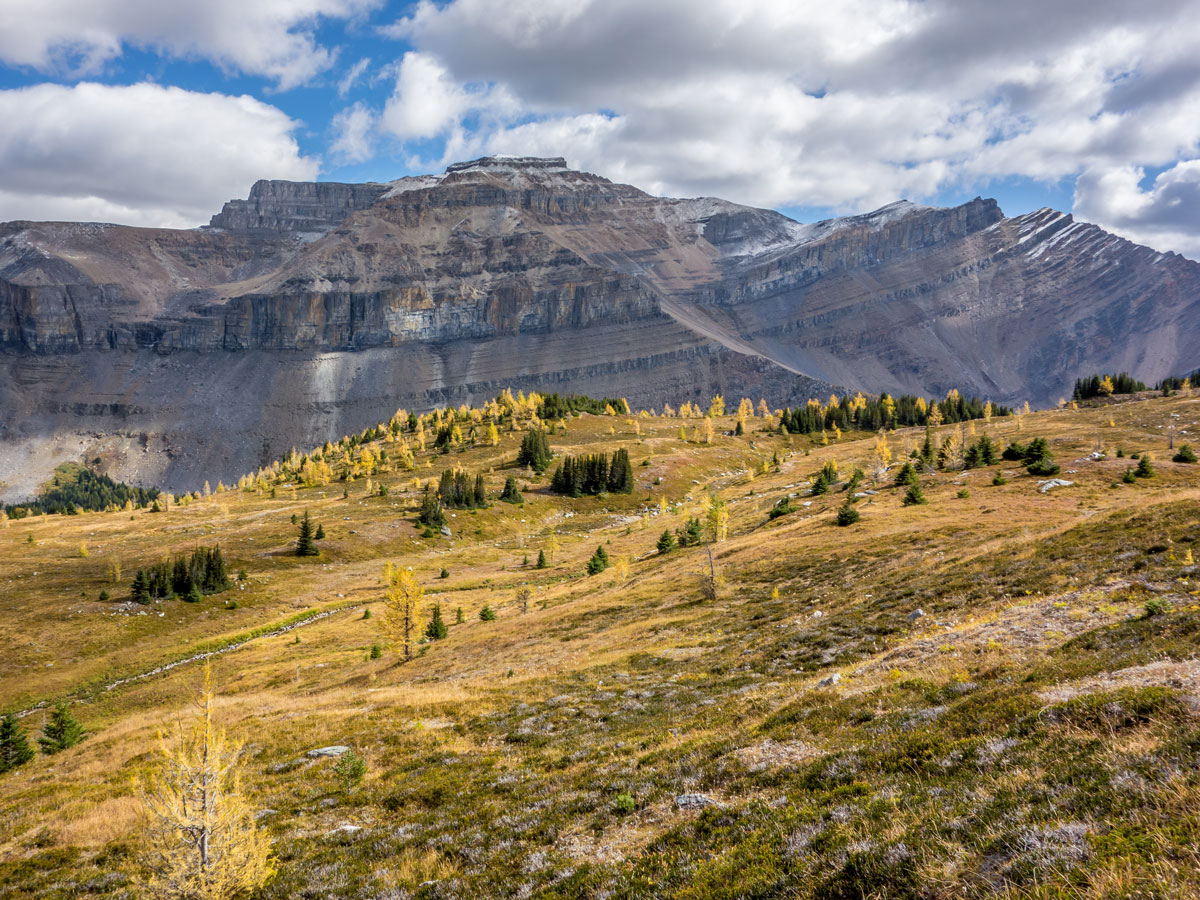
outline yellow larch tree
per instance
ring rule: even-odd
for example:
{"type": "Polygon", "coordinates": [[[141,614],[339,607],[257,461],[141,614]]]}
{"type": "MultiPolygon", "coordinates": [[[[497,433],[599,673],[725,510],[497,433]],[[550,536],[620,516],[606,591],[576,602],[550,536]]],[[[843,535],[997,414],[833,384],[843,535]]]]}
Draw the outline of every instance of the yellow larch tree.
{"type": "Polygon", "coordinates": [[[758,416],[762,418],[767,418],[770,414],[770,410],[764,398],[760,398],[757,409],[758,416]]]}
{"type": "Polygon", "coordinates": [[[498,446],[500,440],[498,430],[494,421],[490,421],[487,426],[486,439],[489,446],[493,447],[498,446]]]}
{"type": "Polygon", "coordinates": [[[737,411],[737,418],[744,420],[754,415],[754,404],[749,398],[742,398],[739,403],[737,411]]]}
{"type": "Polygon", "coordinates": [[[708,413],[709,416],[721,416],[725,415],[725,403],[722,395],[719,394],[712,397],[708,413]]]}
{"type": "Polygon", "coordinates": [[[386,614],[383,618],[383,626],[393,645],[401,645],[406,660],[411,660],[424,592],[411,567],[396,567],[389,561],[384,568],[385,593],[384,602],[386,614]]]}
{"type": "Polygon", "coordinates": [[[254,812],[241,790],[239,775],[241,763],[241,744],[228,738],[213,722],[214,693],[210,666],[205,666],[202,690],[196,704],[196,713],[190,723],[179,722],[170,737],[159,733],[155,771],[150,778],[136,785],[147,825],[141,848],[150,876],[143,881],[143,896],[160,900],[222,900],[247,895],[265,884],[275,872],[269,836],[256,826],[254,812]]]}
{"type": "Polygon", "coordinates": [[[727,503],[720,497],[716,495],[710,495],[708,502],[708,507],[706,515],[706,520],[710,537],[713,542],[722,542],[726,539],[728,532],[729,513],[727,503]]]}
{"type": "Polygon", "coordinates": [[[714,436],[714,426],[711,418],[705,417],[701,425],[701,439],[703,443],[708,444],[712,443],[714,436]]]}

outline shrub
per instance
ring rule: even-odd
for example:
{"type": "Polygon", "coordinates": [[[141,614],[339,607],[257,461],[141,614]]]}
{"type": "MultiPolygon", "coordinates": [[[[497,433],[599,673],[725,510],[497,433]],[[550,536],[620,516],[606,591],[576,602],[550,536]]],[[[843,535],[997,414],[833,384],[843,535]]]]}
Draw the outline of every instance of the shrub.
{"type": "Polygon", "coordinates": [[[487,604],[480,611],[479,616],[481,621],[494,621],[497,617],[495,611],[491,609],[487,604]]]}
{"type": "Polygon", "coordinates": [[[1051,477],[1060,473],[1061,469],[1059,465],[1050,457],[1043,457],[1035,460],[1026,466],[1028,473],[1037,477],[1051,477]]]}
{"type": "Polygon", "coordinates": [[[636,801],[630,793],[626,792],[621,792],[616,797],[613,803],[613,811],[619,815],[627,815],[633,813],[636,809],[636,801]]]}
{"type": "Polygon", "coordinates": [[[991,483],[994,486],[1001,486],[1007,484],[1007,480],[1001,472],[997,471],[991,483]]]}
{"type": "Polygon", "coordinates": [[[1197,457],[1195,453],[1188,444],[1183,444],[1178,451],[1172,458],[1173,462],[1193,464],[1197,462],[1197,457]]]}
{"type": "Polygon", "coordinates": [[[1136,480],[1133,467],[1127,467],[1122,477],[1122,482],[1128,484],[1135,483],[1136,480]]]}
{"type": "Polygon", "coordinates": [[[448,579],[450,574],[447,568],[442,568],[439,575],[439,578],[444,579],[448,579]]]}
{"type": "Polygon", "coordinates": [[[956,495],[958,499],[967,499],[971,496],[969,489],[964,487],[958,491],[956,495]]]}
{"type": "Polygon", "coordinates": [[[1144,603],[1144,612],[1146,617],[1152,617],[1169,613],[1172,608],[1170,601],[1163,597],[1152,597],[1144,603]]]}
{"type": "Polygon", "coordinates": [[[772,520],[795,511],[795,507],[792,506],[789,497],[785,496],[775,503],[775,504],[768,513],[768,518],[772,520]]]}

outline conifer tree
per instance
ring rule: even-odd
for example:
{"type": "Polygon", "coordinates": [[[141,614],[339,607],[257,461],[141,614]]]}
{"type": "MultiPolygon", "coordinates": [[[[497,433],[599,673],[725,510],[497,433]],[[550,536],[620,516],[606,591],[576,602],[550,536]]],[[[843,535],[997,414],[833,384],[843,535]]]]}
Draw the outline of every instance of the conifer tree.
{"type": "Polygon", "coordinates": [[[480,621],[493,621],[497,618],[497,614],[491,609],[489,605],[486,605],[481,608],[479,615],[480,621]]]}
{"type": "Polygon", "coordinates": [[[1134,470],[1134,476],[1141,478],[1147,478],[1154,477],[1155,473],[1152,463],[1150,454],[1146,453],[1142,453],[1139,458],[1138,464],[1134,470]]]}
{"type": "Polygon", "coordinates": [[[604,571],[609,566],[609,559],[602,545],[600,545],[588,562],[586,568],[587,575],[595,575],[604,571]]]}
{"type": "Polygon", "coordinates": [[[706,522],[710,539],[714,542],[722,542],[727,538],[729,513],[727,504],[721,497],[714,495],[709,500],[709,507],[706,516],[706,522]]]}
{"type": "Polygon", "coordinates": [[[517,458],[518,465],[527,466],[539,474],[545,471],[551,460],[551,455],[545,431],[539,428],[533,428],[524,436],[517,458]]]}
{"type": "Polygon", "coordinates": [[[316,540],[322,540],[326,538],[324,527],[323,529],[323,524],[318,524],[314,536],[316,540]]]}
{"type": "Polygon", "coordinates": [[[439,529],[447,523],[443,512],[442,505],[435,492],[431,491],[427,485],[418,514],[418,523],[432,529],[439,529]]]}
{"type": "Polygon", "coordinates": [[[503,490],[500,496],[500,500],[509,503],[519,504],[524,501],[517,487],[515,479],[511,476],[507,476],[503,490]]]}
{"type": "Polygon", "coordinates": [[[35,754],[19,724],[16,716],[10,713],[0,718],[0,774],[16,768],[32,760],[35,754]]]}
{"type": "Polygon", "coordinates": [[[296,555],[302,557],[320,555],[315,543],[315,530],[310,518],[309,513],[306,509],[299,523],[299,534],[296,546],[296,555]]]}
{"type": "Polygon", "coordinates": [[[928,502],[924,495],[919,483],[915,483],[909,485],[902,501],[903,505],[907,506],[912,505],[920,505],[928,502]]]}
{"type": "Polygon", "coordinates": [[[240,790],[241,745],[228,739],[213,723],[213,692],[210,669],[206,668],[197,714],[190,725],[181,722],[173,740],[159,734],[157,770],[149,782],[138,786],[149,826],[141,847],[150,874],[144,885],[149,896],[166,900],[221,900],[253,893],[274,875],[269,836],[255,824],[255,816],[240,790]]]}
{"type": "Polygon", "coordinates": [[[669,529],[665,529],[658,539],[656,546],[659,553],[664,554],[671,552],[676,546],[676,541],[669,529]]]}
{"type": "Polygon", "coordinates": [[[77,744],[84,738],[83,728],[72,715],[65,701],[59,701],[43,727],[42,733],[37,742],[45,755],[53,755],[77,744]]]}
{"type": "Polygon", "coordinates": [[[1173,456],[1172,460],[1177,463],[1193,464],[1197,462],[1197,458],[1196,454],[1188,444],[1183,444],[1177,453],[1173,456]]]}
{"type": "Polygon", "coordinates": [[[836,524],[843,527],[851,525],[857,522],[860,517],[858,510],[854,508],[849,498],[847,498],[846,502],[839,508],[836,517],[836,524]]]}
{"type": "Polygon", "coordinates": [[[547,563],[545,551],[542,548],[539,552],[535,568],[539,569],[543,569],[547,568],[547,563]]]}
{"type": "Polygon", "coordinates": [[[431,640],[439,640],[448,636],[448,629],[442,618],[441,607],[440,603],[434,603],[432,611],[432,615],[424,635],[431,640]]]}
{"type": "Polygon", "coordinates": [[[144,570],[138,568],[133,582],[131,596],[133,601],[141,604],[145,604],[149,603],[151,598],[149,578],[144,570]]]}
{"type": "Polygon", "coordinates": [[[384,602],[386,610],[384,626],[393,643],[401,645],[406,661],[412,658],[413,640],[424,592],[411,567],[396,568],[390,561],[384,570],[385,590],[384,602]]]}
{"type": "Polygon", "coordinates": [[[910,463],[906,461],[897,474],[893,482],[894,486],[900,486],[914,484],[918,482],[917,472],[910,463]]]}

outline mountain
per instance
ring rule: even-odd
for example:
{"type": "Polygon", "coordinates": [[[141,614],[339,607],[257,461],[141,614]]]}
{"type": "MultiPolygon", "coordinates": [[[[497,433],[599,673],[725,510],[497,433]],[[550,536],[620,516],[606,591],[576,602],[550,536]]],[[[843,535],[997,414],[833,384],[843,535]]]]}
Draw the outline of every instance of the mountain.
{"type": "Polygon", "coordinates": [[[792,404],[834,388],[940,394],[952,387],[1007,402],[1049,403],[1068,393],[1075,376],[1125,368],[1147,381],[1200,364],[1200,264],[1138,246],[1050,209],[1006,219],[993,200],[977,199],[949,210],[899,202],[869,214],[803,225],[776,213],[714,199],[670,200],[568,168],[562,159],[486,158],[386,184],[257,182],[246,200],[230,201],[206,228],[185,231],[90,224],[13,222],[0,227],[0,475],[7,498],[27,495],[60,461],[97,456],[115,477],[181,490],[241,473],[291,448],[315,444],[385,419],[397,409],[476,401],[511,388],[627,396],[636,406],[704,400],[716,392],[792,404]]]}

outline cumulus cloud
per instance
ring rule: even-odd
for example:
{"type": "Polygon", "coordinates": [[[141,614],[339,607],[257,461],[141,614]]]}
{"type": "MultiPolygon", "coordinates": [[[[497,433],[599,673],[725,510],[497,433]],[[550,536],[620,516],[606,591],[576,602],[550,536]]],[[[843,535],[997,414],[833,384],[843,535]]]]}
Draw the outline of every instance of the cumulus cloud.
{"type": "Polygon", "coordinates": [[[316,42],[315,30],[320,17],[343,19],[361,15],[381,4],[379,0],[145,0],[5,0],[4,27],[0,31],[0,60],[10,64],[30,67],[41,71],[85,75],[98,73],[104,63],[121,55],[125,43],[181,57],[206,59],[228,69],[273,79],[282,90],[307,82],[332,64],[335,53],[316,42]]]}
{"type": "Polygon", "coordinates": [[[1145,170],[1130,166],[1085,171],[1076,181],[1074,207],[1078,217],[1157,249],[1174,251],[1200,260],[1200,160],[1188,160],[1160,172],[1144,190],[1145,170]]]}
{"type": "MultiPolygon", "coordinates": [[[[484,152],[553,153],[583,167],[675,195],[715,194],[754,204],[859,210],[903,197],[920,199],[1013,176],[1054,182],[1088,172],[1170,166],[1200,156],[1200,17],[1195,0],[1095,0],[1085,6],[1039,0],[843,0],[664,0],[651,4],[636,0],[424,0],[385,31],[413,45],[399,69],[396,91],[383,114],[389,131],[404,141],[447,136],[445,160],[484,152]]],[[[1164,182],[1164,195],[1184,188],[1164,182]]]]}
{"type": "Polygon", "coordinates": [[[0,94],[0,202],[0,221],[25,218],[116,222],[149,226],[190,227],[202,224],[230,198],[245,196],[251,184],[259,178],[310,180],[316,177],[320,160],[302,156],[292,134],[298,124],[276,108],[251,97],[201,93],[146,83],[129,86],[108,86],[86,82],[71,86],[45,84],[0,94]]]}
{"type": "Polygon", "coordinates": [[[376,117],[366,104],[358,102],[336,114],[331,124],[337,136],[330,147],[330,152],[336,161],[346,163],[358,163],[370,159],[374,152],[374,130],[376,117]]]}

